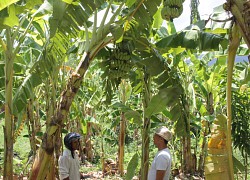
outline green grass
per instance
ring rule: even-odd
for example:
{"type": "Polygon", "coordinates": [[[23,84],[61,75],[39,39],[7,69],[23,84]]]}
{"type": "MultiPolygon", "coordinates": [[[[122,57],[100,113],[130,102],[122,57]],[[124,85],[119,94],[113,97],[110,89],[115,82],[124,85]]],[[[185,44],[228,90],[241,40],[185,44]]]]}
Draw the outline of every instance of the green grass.
{"type": "MultiPolygon", "coordinates": [[[[14,147],[13,169],[14,173],[19,175],[23,170],[27,162],[29,153],[30,151],[30,147],[29,138],[23,136],[28,134],[28,133],[27,129],[24,129],[21,133],[21,135],[17,138],[16,143],[15,142],[13,149],[14,147]]],[[[0,175],[3,174],[2,169],[3,171],[4,155],[4,135],[3,128],[0,131],[0,175]]],[[[4,119],[0,120],[0,126],[2,127],[4,126],[4,119]]]]}

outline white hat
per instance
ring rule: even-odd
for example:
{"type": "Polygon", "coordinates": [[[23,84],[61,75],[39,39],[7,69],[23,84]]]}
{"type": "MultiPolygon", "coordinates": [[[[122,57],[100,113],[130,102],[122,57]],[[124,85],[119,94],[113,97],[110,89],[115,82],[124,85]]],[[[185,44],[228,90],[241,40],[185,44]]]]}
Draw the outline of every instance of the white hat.
{"type": "Polygon", "coordinates": [[[169,141],[172,139],[172,133],[169,129],[164,126],[163,126],[159,128],[158,128],[155,133],[156,134],[160,136],[166,140],[169,141]]]}

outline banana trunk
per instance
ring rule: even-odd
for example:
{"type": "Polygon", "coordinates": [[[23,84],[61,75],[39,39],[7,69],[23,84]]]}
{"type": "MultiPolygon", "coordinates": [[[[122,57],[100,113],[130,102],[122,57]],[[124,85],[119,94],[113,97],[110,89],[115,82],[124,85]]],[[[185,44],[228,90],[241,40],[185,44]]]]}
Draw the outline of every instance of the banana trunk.
{"type": "MultiPolygon", "coordinates": [[[[150,118],[145,117],[145,115],[144,114],[144,119],[142,133],[142,152],[141,171],[141,175],[140,179],[143,180],[147,179],[148,170],[149,166],[149,145],[150,123],[150,118]]],[[[143,104],[144,112],[145,114],[145,109],[147,108],[149,103],[151,99],[151,79],[150,75],[146,74],[146,72],[144,72],[144,89],[145,87],[143,98],[143,104]]]]}
{"type": "Polygon", "coordinates": [[[52,119],[51,123],[50,123],[46,133],[44,133],[42,144],[36,157],[34,161],[31,173],[30,179],[34,179],[38,180],[45,179],[46,176],[49,170],[48,168],[53,160],[53,156],[55,144],[54,144],[56,136],[55,136],[60,126],[61,128],[67,116],[69,111],[69,109],[76,94],[79,89],[83,79],[84,75],[86,72],[92,59],[90,59],[89,54],[86,53],[81,62],[75,73],[72,73],[72,74],[65,89],[61,95],[61,99],[58,107],[56,116],[52,119]]]}

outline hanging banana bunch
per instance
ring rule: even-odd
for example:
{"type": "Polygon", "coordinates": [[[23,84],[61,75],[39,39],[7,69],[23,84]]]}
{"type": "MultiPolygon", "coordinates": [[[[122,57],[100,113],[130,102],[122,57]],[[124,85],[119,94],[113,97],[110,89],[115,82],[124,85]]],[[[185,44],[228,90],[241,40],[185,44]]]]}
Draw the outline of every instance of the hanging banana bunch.
{"type": "Polygon", "coordinates": [[[182,14],[183,10],[183,4],[185,0],[163,0],[163,7],[161,11],[161,14],[162,18],[168,21],[172,21],[173,19],[178,17],[182,14]]]}
{"type": "Polygon", "coordinates": [[[128,51],[124,50],[119,49],[121,48],[118,48],[114,49],[112,54],[110,58],[110,64],[109,77],[112,78],[121,78],[123,79],[128,78],[128,74],[130,70],[131,70],[133,66],[131,60],[131,55],[128,51]]]}

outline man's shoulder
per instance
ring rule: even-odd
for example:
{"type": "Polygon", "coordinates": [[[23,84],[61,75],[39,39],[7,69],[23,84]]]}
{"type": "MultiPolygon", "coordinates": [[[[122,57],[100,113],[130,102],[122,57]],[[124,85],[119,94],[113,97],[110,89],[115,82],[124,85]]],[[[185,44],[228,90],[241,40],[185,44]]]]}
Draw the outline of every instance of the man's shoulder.
{"type": "Polygon", "coordinates": [[[170,151],[168,148],[166,148],[164,149],[160,151],[159,150],[159,154],[164,154],[168,153],[169,155],[170,151]]]}
{"type": "Polygon", "coordinates": [[[160,156],[167,156],[167,157],[171,156],[171,154],[169,150],[169,149],[166,148],[166,149],[161,150],[158,154],[157,156],[159,157],[160,156]]]}
{"type": "Polygon", "coordinates": [[[71,156],[71,151],[67,149],[65,149],[60,157],[61,158],[66,158],[66,157],[70,158],[72,155],[71,156]]]}

